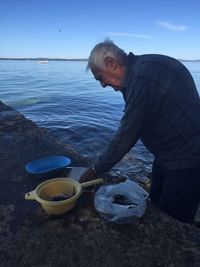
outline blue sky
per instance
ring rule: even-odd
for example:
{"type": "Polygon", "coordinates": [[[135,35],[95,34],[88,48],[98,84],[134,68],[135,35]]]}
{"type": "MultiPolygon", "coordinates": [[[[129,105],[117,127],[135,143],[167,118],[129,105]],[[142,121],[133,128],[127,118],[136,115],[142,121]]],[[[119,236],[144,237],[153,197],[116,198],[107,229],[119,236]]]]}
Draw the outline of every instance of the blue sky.
{"type": "Polygon", "coordinates": [[[87,58],[94,45],[108,37],[127,52],[131,51],[136,54],[156,53],[165,54],[176,58],[189,59],[200,59],[200,0],[134,0],[111,0],[36,0],[0,0],[0,57],[37,57],[80,58],[87,58]]]}

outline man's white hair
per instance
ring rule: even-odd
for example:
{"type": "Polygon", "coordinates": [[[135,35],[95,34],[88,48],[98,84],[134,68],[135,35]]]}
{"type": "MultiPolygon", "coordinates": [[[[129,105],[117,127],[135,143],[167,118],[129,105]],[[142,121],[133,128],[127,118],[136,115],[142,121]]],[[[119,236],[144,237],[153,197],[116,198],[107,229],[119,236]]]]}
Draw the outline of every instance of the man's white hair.
{"type": "Polygon", "coordinates": [[[105,65],[104,64],[104,59],[107,57],[111,57],[115,59],[117,63],[121,65],[125,65],[125,61],[127,57],[127,54],[120,48],[114,44],[114,42],[108,39],[107,39],[103,42],[99,43],[93,48],[89,57],[88,62],[86,69],[86,70],[98,68],[102,69],[105,65]]]}

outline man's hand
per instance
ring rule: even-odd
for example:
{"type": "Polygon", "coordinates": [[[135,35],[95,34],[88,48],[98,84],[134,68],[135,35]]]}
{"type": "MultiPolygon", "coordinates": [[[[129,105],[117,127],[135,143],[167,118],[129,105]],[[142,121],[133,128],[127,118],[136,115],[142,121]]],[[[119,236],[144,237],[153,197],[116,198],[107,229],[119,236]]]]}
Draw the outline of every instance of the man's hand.
{"type": "Polygon", "coordinates": [[[97,175],[92,166],[90,167],[81,175],[80,179],[80,183],[83,182],[89,181],[90,180],[97,179],[97,175]]]}

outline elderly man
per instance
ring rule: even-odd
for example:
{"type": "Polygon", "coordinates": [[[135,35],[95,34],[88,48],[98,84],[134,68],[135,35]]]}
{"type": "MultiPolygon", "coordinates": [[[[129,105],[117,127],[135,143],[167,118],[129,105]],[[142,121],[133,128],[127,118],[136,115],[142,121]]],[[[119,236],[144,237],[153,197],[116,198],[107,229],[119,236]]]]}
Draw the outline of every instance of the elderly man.
{"type": "Polygon", "coordinates": [[[132,148],[139,138],[148,150],[153,154],[155,158],[152,171],[152,180],[150,192],[150,197],[153,204],[173,217],[183,222],[193,223],[200,199],[200,99],[192,77],[186,67],[178,61],[172,58],[162,55],[150,54],[137,56],[132,53],[127,54],[111,41],[107,40],[96,45],[93,49],[90,55],[87,68],[91,70],[96,80],[100,82],[103,87],[110,86],[122,93],[125,101],[125,110],[118,129],[104,153],[102,153],[92,166],[88,168],[81,178],[81,182],[95,178],[100,174],[107,171],[120,161],[125,154],[132,148]]]}

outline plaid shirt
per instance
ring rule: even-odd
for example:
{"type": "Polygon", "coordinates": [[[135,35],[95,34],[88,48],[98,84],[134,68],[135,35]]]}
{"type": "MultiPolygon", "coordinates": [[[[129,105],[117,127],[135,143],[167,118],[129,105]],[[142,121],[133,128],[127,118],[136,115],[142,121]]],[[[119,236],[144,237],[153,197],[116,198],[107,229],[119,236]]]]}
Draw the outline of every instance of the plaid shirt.
{"type": "Polygon", "coordinates": [[[192,168],[200,165],[200,99],[192,77],[186,67],[178,61],[172,58],[161,55],[146,55],[136,56],[130,53],[128,57],[128,63],[125,70],[122,93],[125,101],[125,111],[120,123],[119,127],[104,153],[101,154],[94,164],[95,170],[99,173],[106,171],[113,167],[134,145],[139,138],[146,147],[154,156],[156,161],[167,169],[177,169],[192,168]]]}

